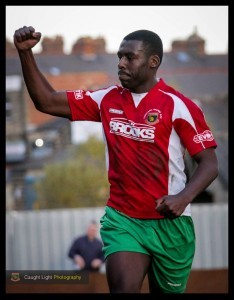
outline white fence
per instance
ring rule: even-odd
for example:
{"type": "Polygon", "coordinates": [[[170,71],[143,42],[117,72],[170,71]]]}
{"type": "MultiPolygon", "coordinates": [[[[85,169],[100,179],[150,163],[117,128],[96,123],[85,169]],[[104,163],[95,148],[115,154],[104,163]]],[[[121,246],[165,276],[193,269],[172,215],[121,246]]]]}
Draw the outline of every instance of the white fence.
{"type": "MultiPolygon", "coordinates": [[[[97,208],[61,209],[52,210],[30,211],[10,211],[6,213],[6,270],[68,270],[72,269],[72,264],[67,255],[70,246],[73,240],[79,235],[84,233],[88,223],[92,220],[99,221],[104,212],[104,206],[97,208]]],[[[192,269],[217,269],[228,268],[228,204],[192,204],[192,212],[197,239],[196,240],[196,251],[192,269]]]]}

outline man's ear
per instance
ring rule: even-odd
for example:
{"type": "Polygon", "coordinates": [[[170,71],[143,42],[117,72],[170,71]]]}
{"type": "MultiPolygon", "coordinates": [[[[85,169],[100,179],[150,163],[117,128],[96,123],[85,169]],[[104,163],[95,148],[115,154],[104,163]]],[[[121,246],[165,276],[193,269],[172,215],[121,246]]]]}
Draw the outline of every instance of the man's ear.
{"type": "Polygon", "coordinates": [[[155,68],[157,68],[160,64],[160,59],[158,55],[152,55],[150,58],[150,67],[155,68]]]}

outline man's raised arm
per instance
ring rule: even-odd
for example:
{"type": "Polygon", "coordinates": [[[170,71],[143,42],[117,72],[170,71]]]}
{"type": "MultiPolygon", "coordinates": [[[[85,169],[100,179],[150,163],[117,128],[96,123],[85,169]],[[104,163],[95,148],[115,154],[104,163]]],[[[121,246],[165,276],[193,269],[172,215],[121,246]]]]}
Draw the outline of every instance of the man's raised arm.
{"type": "Polygon", "coordinates": [[[63,117],[70,118],[71,114],[65,91],[55,91],[41,72],[38,68],[33,54],[32,49],[41,39],[41,33],[35,31],[35,29],[31,26],[27,27],[25,26],[15,31],[14,38],[14,43],[19,55],[20,60],[25,83],[27,87],[30,96],[37,110],[51,115],[63,117]]]}

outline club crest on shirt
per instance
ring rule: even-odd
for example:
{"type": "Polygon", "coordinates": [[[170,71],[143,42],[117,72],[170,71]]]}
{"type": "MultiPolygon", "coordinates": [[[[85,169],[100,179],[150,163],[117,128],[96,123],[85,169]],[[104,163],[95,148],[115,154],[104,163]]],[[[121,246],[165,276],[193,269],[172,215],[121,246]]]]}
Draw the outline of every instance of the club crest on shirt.
{"type": "Polygon", "coordinates": [[[145,123],[149,125],[154,125],[158,123],[159,123],[159,122],[162,117],[161,111],[157,109],[152,109],[148,111],[144,116],[145,123]]]}

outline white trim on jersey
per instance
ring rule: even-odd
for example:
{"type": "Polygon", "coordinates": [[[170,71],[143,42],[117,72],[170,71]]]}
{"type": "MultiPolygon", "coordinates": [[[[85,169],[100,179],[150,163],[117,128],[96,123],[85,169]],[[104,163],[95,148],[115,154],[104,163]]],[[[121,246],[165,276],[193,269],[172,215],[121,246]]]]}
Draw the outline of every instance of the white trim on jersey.
{"type": "MultiPolygon", "coordinates": [[[[173,100],[175,105],[172,117],[172,121],[173,121],[178,118],[181,118],[185,120],[193,127],[197,134],[198,134],[198,132],[193,119],[187,107],[183,101],[177,96],[171,93],[165,92],[164,91],[160,89],[161,92],[170,96],[173,100]],[[184,113],[181,113],[182,112],[184,113]]],[[[201,143],[201,144],[204,149],[206,148],[204,145],[202,141],[201,143]]]]}
{"type": "Polygon", "coordinates": [[[86,95],[91,97],[98,105],[99,109],[100,109],[101,102],[104,96],[109,93],[112,89],[116,88],[117,90],[117,86],[111,86],[108,88],[99,90],[92,92],[88,91],[87,90],[86,95]]]}
{"type": "Polygon", "coordinates": [[[141,101],[148,93],[148,92],[139,94],[133,93],[131,93],[134,101],[135,107],[137,108],[141,101]]]}

